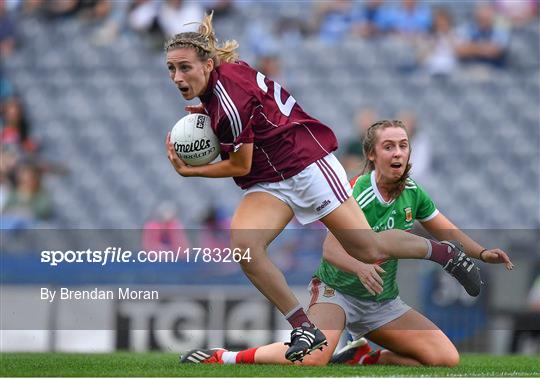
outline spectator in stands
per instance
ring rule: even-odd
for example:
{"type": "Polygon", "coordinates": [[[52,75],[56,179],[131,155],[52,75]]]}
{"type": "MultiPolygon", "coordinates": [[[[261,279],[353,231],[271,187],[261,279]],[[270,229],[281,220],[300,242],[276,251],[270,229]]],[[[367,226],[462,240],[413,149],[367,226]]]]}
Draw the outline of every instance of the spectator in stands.
{"type": "Polygon", "coordinates": [[[35,142],[30,137],[30,126],[20,99],[15,96],[13,96],[6,99],[2,102],[1,123],[2,126],[1,130],[0,139],[2,143],[13,143],[18,145],[26,151],[29,152],[34,152],[37,147],[35,142]]]}
{"type": "Polygon", "coordinates": [[[180,0],[167,0],[161,7],[158,16],[158,23],[165,37],[173,36],[174,34],[183,32],[189,29],[195,30],[199,24],[193,23],[202,21],[204,14],[204,10],[200,5],[195,2],[192,2],[180,0]],[[191,23],[195,24],[188,25],[191,23]]]}
{"type": "Polygon", "coordinates": [[[403,110],[398,114],[397,119],[402,120],[409,136],[411,147],[411,152],[410,161],[412,164],[412,174],[417,182],[424,184],[429,178],[432,160],[432,145],[428,136],[425,131],[419,128],[416,114],[410,110],[403,110]]]}
{"type": "Polygon", "coordinates": [[[431,12],[428,6],[419,3],[415,0],[402,0],[401,6],[392,11],[388,25],[389,31],[395,32],[407,37],[425,34],[428,32],[431,26],[431,12]]]}
{"type": "Polygon", "coordinates": [[[359,11],[357,19],[354,20],[353,33],[367,38],[374,37],[378,35],[389,27],[391,12],[383,4],[385,0],[367,0],[361,10],[359,11]]]}
{"type": "Polygon", "coordinates": [[[480,3],[475,10],[474,21],[470,24],[465,26],[459,34],[459,39],[456,48],[458,57],[464,62],[476,62],[488,64],[494,67],[504,67],[509,41],[509,32],[501,23],[496,20],[496,15],[493,6],[487,3],[480,3]]]}
{"type": "Polygon", "coordinates": [[[342,164],[349,176],[356,175],[361,169],[364,158],[363,153],[363,142],[366,130],[377,120],[377,116],[375,110],[369,107],[360,109],[356,115],[354,121],[356,129],[356,132],[352,139],[345,145],[344,153],[341,159],[342,164]]]}
{"type": "Polygon", "coordinates": [[[170,251],[177,252],[178,248],[190,248],[190,243],[184,231],[184,227],[177,214],[176,206],[168,202],[164,202],[158,205],[154,218],[146,222],[143,227],[142,236],[142,245],[144,250],[148,252],[153,251],[157,252],[162,251],[170,251]]]}
{"type": "Polygon", "coordinates": [[[2,69],[2,67],[0,67],[0,104],[4,104],[2,103],[14,95],[14,88],[11,82],[7,77],[2,69]]]}
{"type": "Polygon", "coordinates": [[[37,222],[51,219],[53,212],[53,208],[51,199],[48,193],[42,184],[42,173],[37,164],[32,161],[28,160],[20,163],[15,169],[16,185],[10,192],[2,211],[2,219],[11,225],[16,225],[16,228],[25,227],[30,227],[37,222]]]}
{"type": "Polygon", "coordinates": [[[218,248],[230,247],[229,231],[231,219],[230,216],[224,208],[218,206],[212,205],[208,209],[202,220],[201,229],[199,233],[199,247],[218,248]]]}
{"type": "Polygon", "coordinates": [[[197,22],[202,21],[204,14],[204,10],[199,3],[179,0],[166,0],[165,2],[152,0],[139,0],[135,2],[129,16],[129,25],[135,30],[140,32],[157,33],[160,38],[167,38],[177,33],[192,31],[196,31],[198,27],[197,22]]]}
{"type": "Polygon", "coordinates": [[[112,5],[113,0],[79,0],[79,6],[78,15],[84,19],[90,21],[97,22],[105,20],[111,11],[112,5]]]}
{"type": "Polygon", "coordinates": [[[127,1],[113,1],[111,4],[111,10],[101,26],[96,31],[92,37],[92,42],[96,45],[108,45],[115,41],[118,36],[126,30],[128,13],[131,4],[127,1]]]}
{"type": "Polygon", "coordinates": [[[204,6],[206,11],[209,12],[214,11],[214,20],[219,20],[227,17],[233,14],[235,9],[234,4],[234,0],[203,0],[199,2],[204,6]]]}
{"type": "Polygon", "coordinates": [[[5,0],[0,0],[0,58],[5,59],[11,55],[15,47],[16,39],[16,27],[15,22],[10,16],[6,7],[5,0]]]}
{"type": "Polygon", "coordinates": [[[451,73],[456,69],[458,62],[456,54],[456,36],[453,30],[451,14],[447,9],[439,8],[434,11],[433,20],[433,24],[429,34],[425,38],[420,40],[419,53],[419,59],[422,66],[432,75],[447,75],[451,73]]]}
{"type": "Polygon", "coordinates": [[[265,22],[255,22],[247,24],[245,32],[246,38],[245,44],[251,53],[257,57],[278,56],[280,51],[285,48],[290,49],[294,49],[303,42],[304,36],[309,28],[304,21],[291,17],[280,17],[277,21],[265,22]]]}
{"type": "MultiPolygon", "coordinates": [[[[198,232],[198,242],[197,247],[215,249],[219,249],[226,252],[224,249],[230,248],[230,232],[231,216],[227,210],[221,206],[211,205],[207,210],[201,221],[201,227],[198,232]]],[[[229,263],[215,262],[213,266],[205,265],[204,269],[210,269],[204,273],[211,276],[225,276],[240,273],[241,269],[239,265],[229,263]]]]}
{"type": "Polygon", "coordinates": [[[100,20],[107,16],[110,9],[110,0],[31,0],[33,1],[28,1],[23,4],[23,11],[26,13],[33,13],[38,12],[49,18],[65,18],[79,15],[94,20],[100,20]]]}
{"type": "Polygon", "coordinates": [[[338,0],[334,1],[316,2],[316,7],[314,12],[312,28],[318,35],[321,41],[328,43],[335,43],[342,40],[350,31],[352,26],[355,21],[355,14],[352,1],[348,0],[338,0]]]}
{"type": "Polygon", "coordinates": [[[0,145],[0,211],[3,210],[7,202],[9,195],[14,187],[15,179],[15,169],[19,157],[19,153],[16,146],[12,144],[5,144],[0,145]]]}
{"type": "Polygon", "coordinates": [[[513,26],[520,27],[538,18],[539,3],[538,0],[522,0],[518,1],[514,0],[495,0],[494,2],[497,12],[509,20],[513,26]]]}

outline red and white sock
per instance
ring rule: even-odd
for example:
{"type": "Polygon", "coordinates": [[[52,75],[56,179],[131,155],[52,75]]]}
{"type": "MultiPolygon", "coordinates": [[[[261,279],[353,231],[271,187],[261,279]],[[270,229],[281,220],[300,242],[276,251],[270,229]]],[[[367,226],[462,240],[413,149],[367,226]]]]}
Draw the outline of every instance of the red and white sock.
{"type": "Polygon", "coordinates": [[[252,348],[237,352],[230,352],[228,351],[223,353],[222,358],[224,364],[255,364],[255,353],[258,348],[252,348]]]}

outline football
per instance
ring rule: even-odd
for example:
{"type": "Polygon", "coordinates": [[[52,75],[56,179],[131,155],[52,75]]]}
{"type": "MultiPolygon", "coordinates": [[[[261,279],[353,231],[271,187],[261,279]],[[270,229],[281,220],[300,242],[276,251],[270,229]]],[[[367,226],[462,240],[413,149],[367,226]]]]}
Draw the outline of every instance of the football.
{"type": "Polygon", "coordinates": [[[211,127],[211,121],[210,117],[204,114],[198,114],[194,113],[181,118],[173,127],[171,132],[170,139],[177,154],[186,164],[193,166],[199,166],[207,164],[211,162],[218,156],[220,151],[218,138],[214,133],[211,127]]]}

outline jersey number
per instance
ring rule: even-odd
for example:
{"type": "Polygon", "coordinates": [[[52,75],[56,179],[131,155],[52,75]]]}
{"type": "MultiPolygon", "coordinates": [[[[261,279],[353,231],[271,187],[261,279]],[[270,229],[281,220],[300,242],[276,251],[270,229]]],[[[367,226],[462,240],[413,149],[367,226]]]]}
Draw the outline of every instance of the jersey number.
{"type": "MultiPolygon", "coordinates": [[[[289,116],[296,101],[291,94],[284,103],[282,103],[281,96],[281,92],[282,88],[280,84],[274,82],[274,99],[278,107],[282,114],[288,117],[289,116]]],[[[260,89],[267,93],[268,91],[268,87],[264,80],[266,76],[259,72],[257,74],[257,83],[260,89]]]]}

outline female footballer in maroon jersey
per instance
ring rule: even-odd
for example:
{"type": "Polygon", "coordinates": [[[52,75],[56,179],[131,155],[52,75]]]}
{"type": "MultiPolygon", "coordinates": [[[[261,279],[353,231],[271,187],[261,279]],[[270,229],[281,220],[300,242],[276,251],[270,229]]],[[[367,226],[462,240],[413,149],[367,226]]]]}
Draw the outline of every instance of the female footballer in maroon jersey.
{"type": "Polygon", "coordinates": [[[186,177],[193,176],[213,178],[231,177],[246,192],[236,211],[231,224],[231,247],[250,251],[251,261],[241,261],[242,269],[255,286],[283,313],[292,326],[291,343],[285,357],[292,361],[302,359],[305,354],[326,344],[324,334],[310,322],[280,271],[267,257],[266,248],[295,215],[303,225],[318,220],[322,221],[347,252],[356,259],[370,263],[389,258],[425,258],[438,262],[454,275],[472,296],[479,295],[481,283],[479,271],[472,261],[457,247],[450,243],[438,243],[397,230],[389,230],[378,234],[372,231],[356,201],[350,197],[351,189],[344,170],[331,152],[337,149],[337,139],[331,129],[304,112],[294,97],[278,84],[239,60],[235,50],[239,45],[234,40],[218,46],[212,24],[212,15],[207,15],[197,32],[178,33],[166,43],[166,62],[171,79],[187,101],[198,97],[202,103],[198,106],[186,107],[187,111],[207,114],[211,117],[212,127],[221,144],[221,162],[195,167],[186,165],[176,154],[168,136],[166,142],[168,158],[179,175],[186,177]]]}

